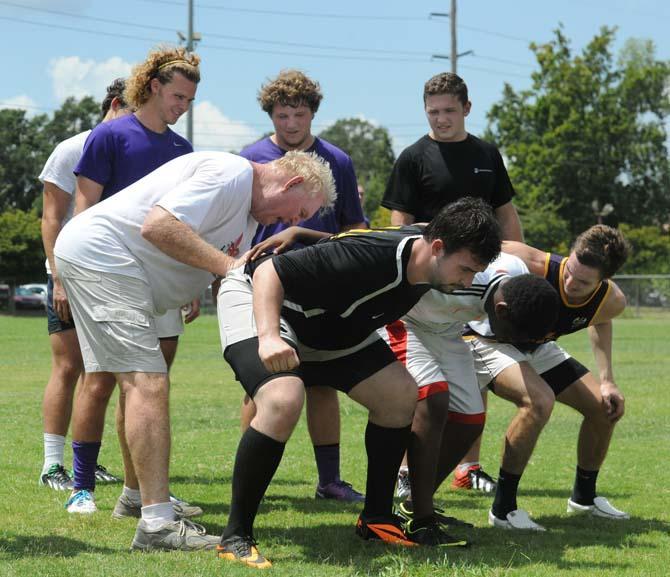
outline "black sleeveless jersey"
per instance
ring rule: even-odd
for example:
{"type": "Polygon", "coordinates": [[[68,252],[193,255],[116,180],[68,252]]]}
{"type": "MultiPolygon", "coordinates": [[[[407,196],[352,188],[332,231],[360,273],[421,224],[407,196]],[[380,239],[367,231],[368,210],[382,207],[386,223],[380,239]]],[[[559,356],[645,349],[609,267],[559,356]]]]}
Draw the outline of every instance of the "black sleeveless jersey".
{"type": "Polygon", "coordinates": [[[412,285],[407,282],[407,268],[413,243],[422,235],[422,228],[417,226],[347,231],[320,241],[314,245],[275,256],[272,260],[285,292],[282,315],[289,323],[302,343],[313,348],[323,350],[341,350],[357,345],[367,338],[373,331],[399,318],[409,311],[425,292],[431,288],[428,284],[412,285]]]}
{"type": "Polygon", "coordinates": [[[588,326],[592,321],[605,301],[611,288],[611,283],[606,279],[602,281],[586,302],[578,305],[569,304],[567,297],[564,291],[564,274],[567,258],[556,254],[546,253],[545,277],[560,295],[559,317],[550,339],[556,339],[563,335],[578,331],[588,326]]]}

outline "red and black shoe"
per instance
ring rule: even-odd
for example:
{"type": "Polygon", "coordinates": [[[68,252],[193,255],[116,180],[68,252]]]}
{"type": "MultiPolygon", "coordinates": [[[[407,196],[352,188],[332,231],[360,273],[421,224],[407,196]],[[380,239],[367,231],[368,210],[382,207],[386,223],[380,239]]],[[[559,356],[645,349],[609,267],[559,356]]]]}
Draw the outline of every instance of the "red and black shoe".
{"type": "Polygon", "coordinates": [[[403,528],[402,519],[396,515],[392,515],[376,517],[365,517],[361,514],[358,519],[356,526],[356,534],[364,540],[369,540],[380,541],[396,545],[412,547],[419,545],[407,537],[403,528]]]}

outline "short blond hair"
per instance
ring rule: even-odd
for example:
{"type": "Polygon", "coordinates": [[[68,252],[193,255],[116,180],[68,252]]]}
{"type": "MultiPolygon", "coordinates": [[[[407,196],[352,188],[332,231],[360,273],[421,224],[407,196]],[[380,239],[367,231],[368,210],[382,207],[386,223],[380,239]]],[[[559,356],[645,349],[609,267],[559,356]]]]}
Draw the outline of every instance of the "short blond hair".
{"type": "Polygon", "coordinates": [[[334,178],[329,163],[315,153],[308,153],[300,151],[288,151],[284,156],[272,162],[276,169],[289,176],[301,176],[304,180],[310,197],[321,195],[324,201],[322,208],[327,209],[332,208],[337,196],[334,178]]]}
{"type": "Polygon", "coordinates": [[[181,74],[188,80],[196,84],[200,82],[200,74],[199,67],[200,59],[198,55],[188,51],[183,47],[176,47],[164,46],[151,51],[146,60],[133,68],[131,75],[127,80],[124,96],[127,103],[134,108],[139,108],[147,102],[151,95],[150,83],[153,78],[157,78],[162,85],[171,82],[175,73],[181,74]]]}

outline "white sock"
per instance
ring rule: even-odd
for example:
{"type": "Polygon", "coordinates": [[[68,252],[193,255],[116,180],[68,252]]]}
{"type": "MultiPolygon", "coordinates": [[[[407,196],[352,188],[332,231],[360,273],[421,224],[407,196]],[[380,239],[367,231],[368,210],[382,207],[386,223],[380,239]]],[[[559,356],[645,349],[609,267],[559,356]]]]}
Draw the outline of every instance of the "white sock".
{"type": "Polygon", "coordinates": [[[129,500],[135,505],[141,505],[141,494],[139,489],[133,489],[128,487],[124,485],[122,492],[122,496],[125,496],[129,500]]]}
{"type": "Polygon", "coordinates": [[[53,464],[64,464],[64,453],[65,437],[57,434],[43,433],[44,445],[44,462],[42,472],[42,474],[45,474],[53,464]]]}
{"type": "Polygon", "coordinates": [[[472,462],[468,462],[460,464],[457,466],[459,472],[465,472],[468,468],[472,466],[479,465],[479,461],[476,461],[472,462]]]}
{"type": "Polygon", "coordinates": [[[142,507],[141,509],[142,519],[149,530],[158,530],[167,523],[176,520],[176,515],[172,503],[168,501],[164,503],[159,503],[142,507]]]}

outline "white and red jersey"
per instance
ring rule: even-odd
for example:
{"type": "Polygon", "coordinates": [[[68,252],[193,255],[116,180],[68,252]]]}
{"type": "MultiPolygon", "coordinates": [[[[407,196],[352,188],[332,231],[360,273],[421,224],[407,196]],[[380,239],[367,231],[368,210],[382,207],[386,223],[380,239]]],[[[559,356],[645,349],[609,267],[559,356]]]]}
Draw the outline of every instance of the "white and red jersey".
{"type": "Polygon", "coordinates": [[[528,273],[528,269],[523,261],[517,257],[506,253],[502,253],[484,271],[476,274],[471,287],[458,290],[448,294],[432,290],[425,294],[403,319],[407,323],[420,330],[431,334],[444,335],[458,335],[462,333],[464,323],[468,322],[472,325],[485,322],[488,327],[487,315],[485,309],[486,302],[496,289],[501,281],[506,278],[528,273]]]}

